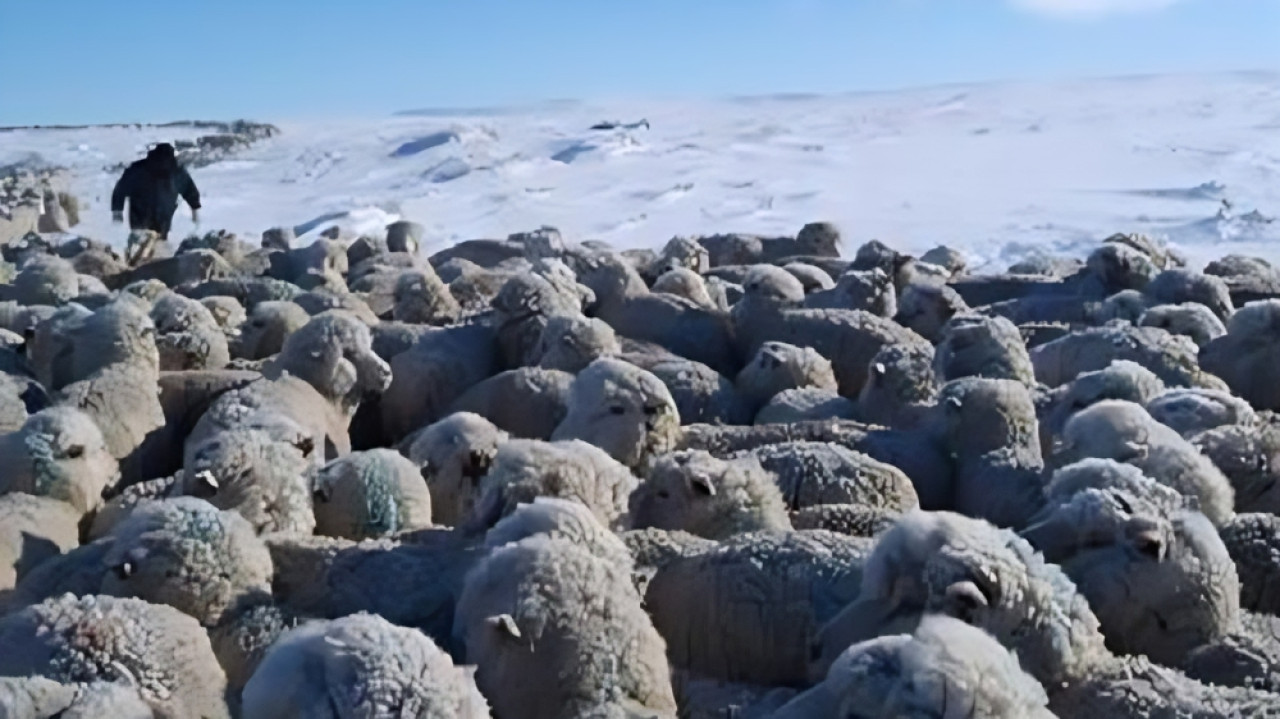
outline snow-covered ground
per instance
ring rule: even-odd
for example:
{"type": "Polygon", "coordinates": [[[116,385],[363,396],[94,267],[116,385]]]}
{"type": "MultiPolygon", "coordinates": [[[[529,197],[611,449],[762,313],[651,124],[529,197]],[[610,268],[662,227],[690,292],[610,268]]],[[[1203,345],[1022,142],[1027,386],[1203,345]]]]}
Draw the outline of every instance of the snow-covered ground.
{"type": "MultiPolygon", "coordinates": [[[[1031,251],[1084,254],[1088,245],[1115,231],[1142,231],[1169,239],[1198,263],[1228,253],[1256,254],[1280,262],[1280,210],[1280,73],[1110,79],[1036,84],[952,86],[889,93],[613,103],[569,103],[487,112],[425,112],[363,121],[279,123],[283,134],[231,159],[193,172],[204,196],[203,229],[225,228],[254,237],[269,226],[290,225],[314,233],[336,223],[367,232],[403,215],[428,227],[428,250],[466,238],[497,237],[547,224],[573,239],[602,239],[623,246],[659,246],[675,235],[732,232],[794,234],[806,221],[831,220],[841,227],[850,251],[872,237],[914,252],[942,243],[963,249],[977,268],[998,269],[1031,251]],[[634,121],[647,118],[650,128],[590,131],[599,120],[634,121]]],[[[111,225],[107,204],[114,179],[103,167],[141,155],[147,141],[176,138],[173,130],[92,129],[0,132],[0,164],[29,152],[77,170],[80,196],[88,202],[81,234],[121,242],[125,232],[111,225]]],[[[180,209],[175,234],[192,229],[186,213],[180,209]]]]}

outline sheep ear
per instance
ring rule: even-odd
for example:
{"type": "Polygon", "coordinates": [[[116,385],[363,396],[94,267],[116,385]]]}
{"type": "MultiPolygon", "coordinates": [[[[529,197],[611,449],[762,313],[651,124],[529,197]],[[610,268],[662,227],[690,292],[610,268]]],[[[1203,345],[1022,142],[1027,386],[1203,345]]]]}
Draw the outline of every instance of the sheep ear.
{"type": "Polygon", "coordinates": [[[313,437],[309,435],[298,436],[292,444],[303,453],[304,458],[309,458],[315,449],[315,442],[313,437]]]}
{"type": "Polygon", "coordinates": [[[1122,446],[1127,454],[1119,461],[1127,461],[1131,459],[1146,459],[1148,454],[1148,447],[1145,443],[1135,442],[1125,442],[1122,446]]]}
{"type": "Polygon", "coordinates": [[[957,618],[967,621],[978,609],[989,607],[987,599],[973,582],[968,581],[954,583],[946,588],[946,596],[951,603],[957,618]]]}
{"type": "Polygon", "coordinates": [[[469,453],[467,470],[464,475],[473,479],[478,479],[487,474],[492,464],[492,457],[487,453],[477,450],[473,450],[469,453]]]}
{"type": "Polygon", "coordinates": [[[197,473],[194,478],[203,484],[208,489],[216,493],[220,487],[220,486],[215,476],[210,471],[206,470],[197,473]]]}
{"type": "Polygon", "coordinates": [[[711,478],[704,475],[695,475],[689,477],[688,481],[690,487],[695,494],[706,496],[715,496],[716,490],[711,478]]]}
{"type": "Polygon", "coordinates": [[[522,636],[521,632],[513,617],[507,613],[495,616],[489,617],[485,619],[486,624],[512,638],[520,639],[522,636]]]}

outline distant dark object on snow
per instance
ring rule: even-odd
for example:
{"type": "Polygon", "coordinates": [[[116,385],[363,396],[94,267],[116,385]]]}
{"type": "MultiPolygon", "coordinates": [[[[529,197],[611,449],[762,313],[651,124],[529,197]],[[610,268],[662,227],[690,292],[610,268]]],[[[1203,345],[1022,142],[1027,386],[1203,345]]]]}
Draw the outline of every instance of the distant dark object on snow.
{"type": "Polygon", "coordinates": [[[590,127],[591,130],[605,130],[624,129],[633,130],[642,127],[647,130],[651,128],[646,118],[633,123],[622,123],[618,121],[606,121],[600,122],[590,127]]]}

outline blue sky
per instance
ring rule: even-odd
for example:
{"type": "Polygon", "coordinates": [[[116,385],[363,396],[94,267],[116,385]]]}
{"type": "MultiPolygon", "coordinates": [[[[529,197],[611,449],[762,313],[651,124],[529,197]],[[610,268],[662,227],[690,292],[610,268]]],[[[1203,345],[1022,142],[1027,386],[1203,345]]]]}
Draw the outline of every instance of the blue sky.
{"type": "Polygon", "coordinates": [[[546,99],[875,90],[953,82],[1167,72],[1280,69],[1280,0],[169,0],[0,0],[0,67],[9,68],[0,87],[0,125],[232,118],[277,119],[374,115],[418,107],[478,106],[546,99]]]}

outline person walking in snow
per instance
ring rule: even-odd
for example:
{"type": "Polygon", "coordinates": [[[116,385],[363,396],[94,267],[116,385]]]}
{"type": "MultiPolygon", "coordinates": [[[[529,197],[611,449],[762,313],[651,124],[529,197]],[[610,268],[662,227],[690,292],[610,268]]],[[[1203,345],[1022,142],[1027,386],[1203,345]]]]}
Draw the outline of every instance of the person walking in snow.
{"type": "Polygon", "coordinates": [[[199,222],[200,197],[198,189],[186,169],[178,164],[173,146],[168,143],[160,143],[150,150],[145,158],[129,165],[115,186],[112,196],[111,207],[114,222],[122,223],[125,200],[129,203],[129,228],[136,230],[153,230],[163,239],[167,239],[180,196],[190,207],[193,222],[199,222]]]}

